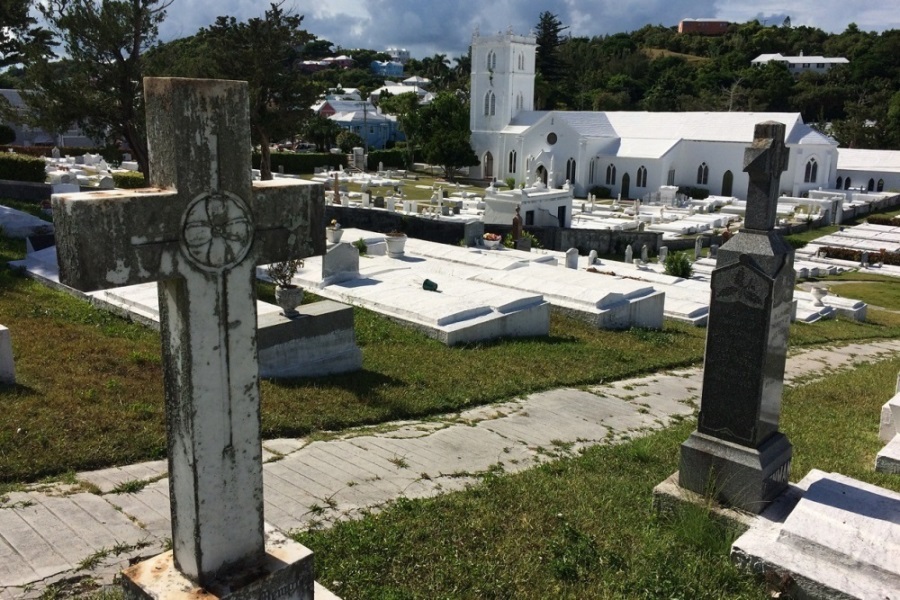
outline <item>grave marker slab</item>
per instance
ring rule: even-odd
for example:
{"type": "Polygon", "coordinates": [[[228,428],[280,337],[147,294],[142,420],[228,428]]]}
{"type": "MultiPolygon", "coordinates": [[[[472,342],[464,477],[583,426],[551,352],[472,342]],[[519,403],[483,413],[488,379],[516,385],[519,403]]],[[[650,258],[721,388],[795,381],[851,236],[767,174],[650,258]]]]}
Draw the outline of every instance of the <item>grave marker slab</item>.
{"type": "Polygon", "coordinates": [[[767,122],[756,125],[753,145],[745,151],[745,169],[750,179],[745,227],[718,251],[717,265],[712,277],[702,396],[697,429],[682,446],[679,482],[682,487],[701,494],[712,492],[721,500],[733,506],[757,513],[787,487],[792,453],[791,445],[778,428],[794,285],[793,250],[774,229],[780,175],[786,168],[783,123],[767,122]]]}
{"type": "MultiPolygon", "coordinates": [[[[276,563],[267,552],[263,518],[262,477],[255,295],[255,264],[309,256],[324,252],[324,192],[320,186],[280,180],[251,184],[248,95],[246,82],[160,78],[147,78],[145,88],[151,188],[131,191],[118,190],[54,196],[54,212],[58,220],[58,253],[62,283],[87,291],[158,280],[165,385],[174,567],[192,583],[207,588],[233,593],[236,585],[221,578],[267,569],[276,563]]],[[[129,597],[153,596],[155,581],[141,563],[126,571],[124,586],[129,597]]],[[[312,592],[311,564],[280,564],[304,582],[288,597],[311,598],[312,592]]],[[[267,574],[277,581],[286,573],[267,574]]]]}

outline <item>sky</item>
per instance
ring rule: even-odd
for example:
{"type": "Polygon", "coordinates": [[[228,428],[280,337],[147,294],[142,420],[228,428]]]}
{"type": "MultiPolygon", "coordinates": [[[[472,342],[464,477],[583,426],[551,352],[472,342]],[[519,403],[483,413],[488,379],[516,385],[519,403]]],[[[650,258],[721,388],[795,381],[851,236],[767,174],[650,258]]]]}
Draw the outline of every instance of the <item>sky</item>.
{"type": "MultiPolygon", "coordinates": [[[[814,2],[758,0],[628,0],[285,0],[283,8],[304,16],[304,29],[315,35],[346,49],[361,48],[383,50],[392,47],[409,49],[413,58],[420,59],[440,53],[452,58],[466,53],[476,27],[483,36],[511,29],[516,34],[527,34],[534,28],[541,13],[547,11],[556,14],[571,35],[589,37],[637,30],[647,24],[674,26],[683,18],[715,18],[741,23],[756,19],[763,23],[781,25],[788,15],[793,26],[805,25],[840,34],[851,21],[862,30],[879,32],[889,29],[900,29],[900,15],[895,0],[868,0],[861,2],[846,0],[818,0],[814,2]]],[[[194,34],[199,28],[209,25],[220,15],[230,15],[242,20],[262,16],[271,0],[174,0],[161,27],[160,38],[165,41],[194,34]]]]}

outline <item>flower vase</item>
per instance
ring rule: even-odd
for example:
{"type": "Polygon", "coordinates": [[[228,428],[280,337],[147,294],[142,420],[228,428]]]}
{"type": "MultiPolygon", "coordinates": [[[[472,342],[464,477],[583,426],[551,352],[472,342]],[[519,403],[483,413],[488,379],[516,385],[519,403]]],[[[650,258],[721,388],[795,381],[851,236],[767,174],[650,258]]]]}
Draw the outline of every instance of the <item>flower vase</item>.
{"type": "Polygon", "coordinates": [[[326,228],[326,237],[328,242],[334,244],[339,243],[344,231],[343,229],[328,227],[330,228],[326,228]]]}
{"type": "Polygon", "coordinates": [[[499,247],[501,243],[501,240],[489,240],[485,239],[483,240],[484,246],[488,249],[495,249],[499,247]]]}
{"type": "Polygon", "coordinates": [[[404,256],[404,249],[407,238],[407,235],[397,236],[389,236],[384,237],[387,245],[387,252],[389,257],[394,258],[398,258],[404,256]]]}
{"type": "Polygon", "coordinates": [[[300,313],[295,308],[302,303],[304,291],[301,287],[293,285],[289,287],[276,286],[275,291],[275,296],[276,302],[282,309],[282,314],[289,319],[296,316],[300,313]]]}

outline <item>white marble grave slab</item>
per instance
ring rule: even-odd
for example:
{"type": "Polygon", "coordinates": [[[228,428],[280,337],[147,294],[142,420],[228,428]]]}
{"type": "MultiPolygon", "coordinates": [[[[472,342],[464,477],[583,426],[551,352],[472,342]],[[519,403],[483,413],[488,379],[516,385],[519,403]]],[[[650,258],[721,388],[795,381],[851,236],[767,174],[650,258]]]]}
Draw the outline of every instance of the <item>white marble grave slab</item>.
{"type": "Polygon", "coordinates": [[[732,555],[739,563],[782,575],[787,573],[808,598],[874,598],[895,600],[900,598],[900,503],[900,494],[837,474],[813,470],[783,500],[777,501],[760,515],[753,526],[733,544],[732,555]],[[802,493],[802,497],[791,510],[789,501],[792,493],[802,493]]]}

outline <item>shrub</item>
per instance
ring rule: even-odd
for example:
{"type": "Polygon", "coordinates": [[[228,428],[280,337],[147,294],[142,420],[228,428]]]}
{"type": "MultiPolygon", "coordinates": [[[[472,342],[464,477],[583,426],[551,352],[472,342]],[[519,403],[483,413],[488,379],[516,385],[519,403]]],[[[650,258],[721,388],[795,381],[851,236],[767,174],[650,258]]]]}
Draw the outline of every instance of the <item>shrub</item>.
{"type": "MultiPolygon", "coordinates": [[[[346,163],[346,157],[340,154],[322,153],[308,153],[272,152],[270,160],[272,171],[276,173],[282,165],[286,174],[313,174],[316,167],[325,167],[336,168],[343,167],[346,163]]],[[[253,153],[252,162],[254,168],[259,168],[260,158],[259,153],[253,153]]]]}
{"type": "Polygon", "coordinates": [[[900,218],[896,217],[889,217],[881,215],[871,215],[866,218],[867,223],[872,224],[879,225],[892,226],[896,226],[900,225],[900,218]]]}
{"type": "Polygon", "coordinates": [[[131,189],[146,187],[146,181],[144,175],[141,173],[132,171],[128,171],[123,173],[112,173],[116,188],[131,189]]]}
{"type": "Polygon", "coordinates": [[[590,188],[589,193],[594,195],[596,199],[608,199],[612,197],[610,188],[603,186],[594,186],[590,188]]]}
{"type": "Polygon", "coordinates": [[[46,180],[45,166],[46,164],[44,160],[36,157],[3,152],[0,155],[0,179],[7,180],[42,183],[46,180]]]}
{"type": "Polygon", "coordinates": [[[4,145],[9,144],[15,141],[16,137],[15,131],[9,126],[4,124],[0,124],[0,144],[4,145]]]}
{"type": "Polygon", "coordinates": [[[667,255],[664,262],[665,273],[671,276],[683,278],[689,278],[692,273],[692,264],[687,255],[683,252],[674,252],[667,255]]]}
{"type": "Polygon", "coordinates": [[[356,241],[351,244],[357,249],[361,257],[362,256],[366,255],[367,251],[367,245],[364,239],[361,237],[356,241]]]}
{"type": "Polygon", "coordinates": [[[363,139],[357,134],[348,130],[343,130],[336,136],[336,143],[343,153],[351,153],[354,147],[364,147],[365,143],[363,139]]]}
{"type": "Polygon", "coordinates": [[[694,199],[706,199],[709,195],[709,190],[702,188],[698,188],[687,186],[680,186],[677,191],[682,194],[694,199]]]}
{"type": "Polygon", "coordinates": [[[507,186],[510,190],[515,189],[516,185],[516,181],[515,177],[508,177],[504,179],[507,186]]]}
{"type": "Polygon", "coordinates": [[[373,150],[368,153],[367,160],[367,169],[371,171],[376,171],[380,162],[386,168],[396,168],[401,169],[405,167],[404,151],[401,149],[393,149],[389,150],[373,150]]]}

